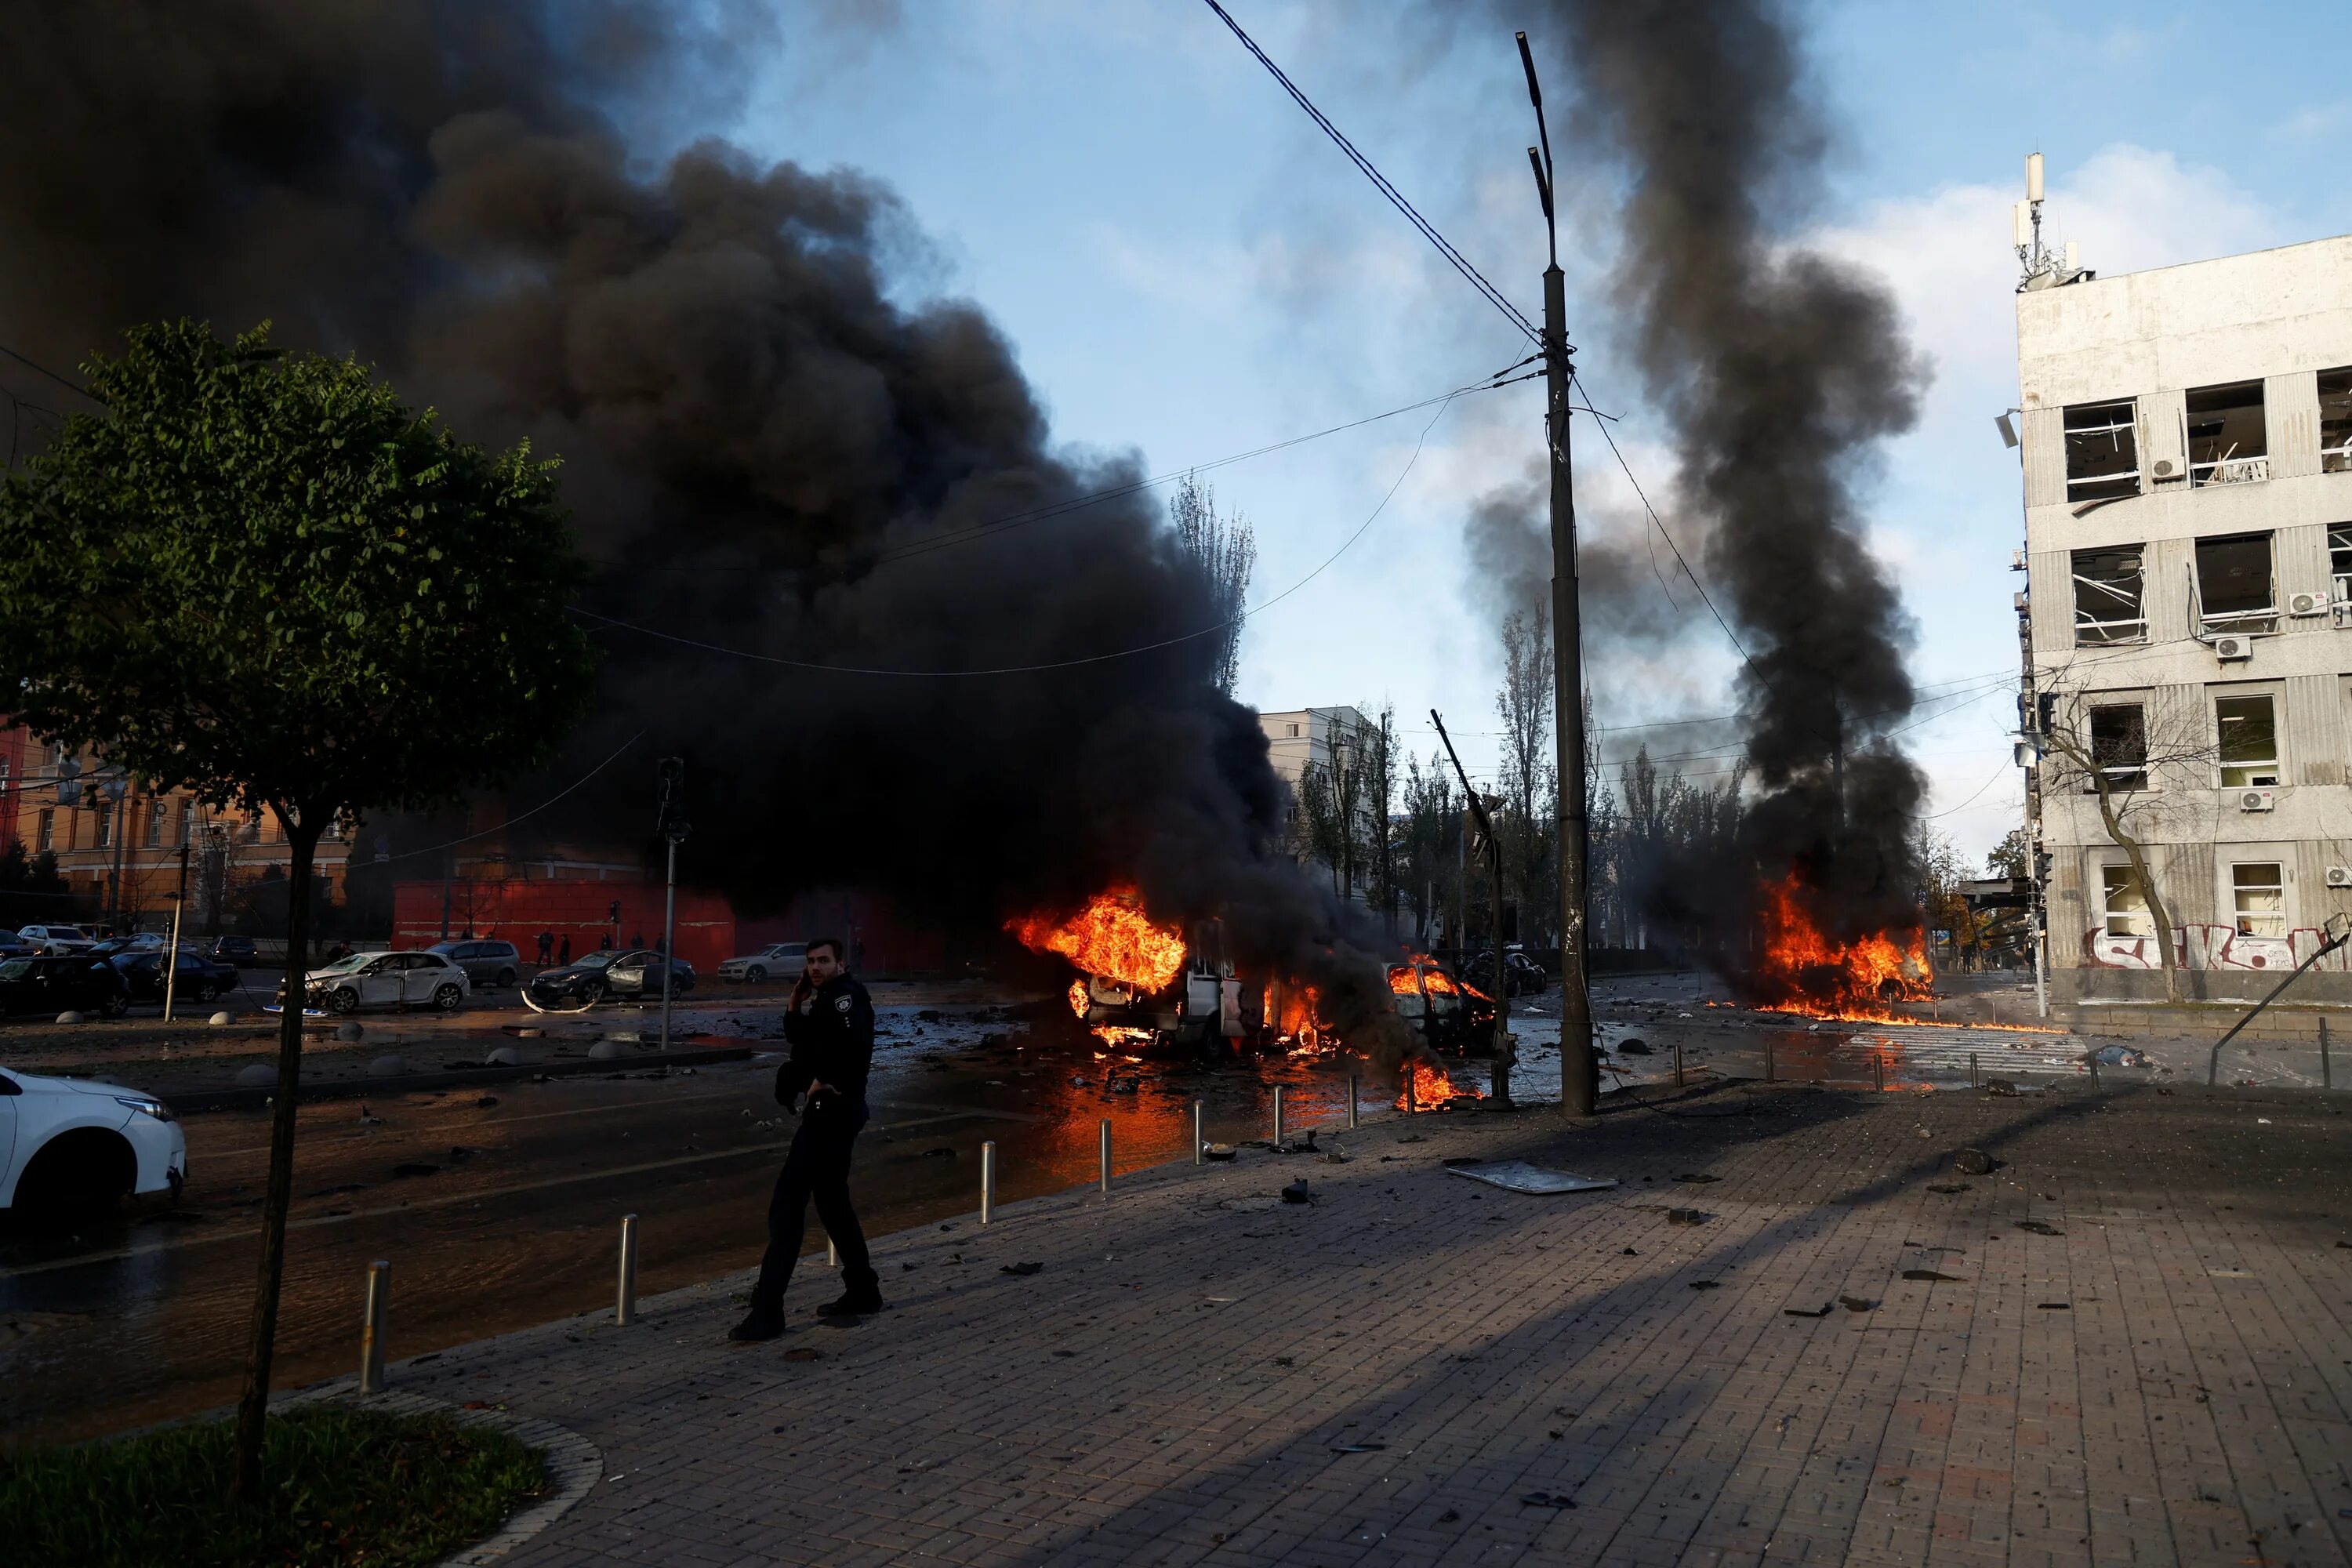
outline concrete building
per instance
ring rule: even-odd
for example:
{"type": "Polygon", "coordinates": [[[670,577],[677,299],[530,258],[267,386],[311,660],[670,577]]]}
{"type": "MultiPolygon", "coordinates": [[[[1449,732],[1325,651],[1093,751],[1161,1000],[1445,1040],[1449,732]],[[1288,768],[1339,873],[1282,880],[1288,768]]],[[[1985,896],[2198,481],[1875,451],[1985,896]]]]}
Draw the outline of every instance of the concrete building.
{"type": "Polygon", "coordinates": [[[1261,726],[1268,741],[1272,765],[1295,795],[1309,761],[1328,769],[1331,763],[1331,744],[1336,736],[1343,742],[1370,725],[1364,715],[1353,707],[1344,706],[1261,713],[1261,726]]]}
{"type": "MultiPolygon", "coordinates": [[[[2151,896],[2169,913],[2183,996],[2258,995],[2318,946],[2328,917],[2352,911],[2352,237],[2106,279],[2055,263],[2039,243],[2038,213],[2017,308],[2028,590],[2018,600],[2027,658],[2026,724],[2050,733],[2028,783],[2028,822],[2049,858],[2046,899],[2053,996],[2060,1000],[2164,995],[2151,896]],[[2136,871],[2126,839],[2140,844],[2152,888],[2136,871]]],[[[2296,994],[2352,1002],[2352,967],[2340,949],[2301,984],[2296,994]]]]}

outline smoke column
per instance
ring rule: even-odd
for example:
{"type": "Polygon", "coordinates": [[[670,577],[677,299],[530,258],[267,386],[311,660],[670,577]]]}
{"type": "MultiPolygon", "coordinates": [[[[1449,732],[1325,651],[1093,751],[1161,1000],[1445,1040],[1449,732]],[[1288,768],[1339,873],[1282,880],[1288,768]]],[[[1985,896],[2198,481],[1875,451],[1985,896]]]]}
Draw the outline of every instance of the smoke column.
{"type": "Polygon", "coordinates": [[[1702,570],[1754,662],[1740,674],[1757,791],[1744,826],[1747,864],[1711,899],[1733,941],[1757,885],[1796,872],[1823,928],[1843,935],[1916,924],[1906,837],[1923,791],[1921,776],[1890,742],[1915,695],[1903,661],[1911,631],[1895,590],[1865,546],[1854,490],[1877,442],[1914,423],[1926,373],[1903,339],[1893,298],[1873,278],[1785,242],[1786,220],[1813,195],[1824,146],[1786,13],[1770,0],[1554,0],[1509,14],[1574,96],[1559,153],[1564,171],[1605,148],[1622,163],[1624,192],[1613,298],[1625,318],[1617,331],[1673,429],[1680,490],[1705,538],[1702,570]]]}
{"type": "Polygon", "coordinates": [[[696,831],[682,866],[755,911],[806,887],[861,886],[939,927],[991,932],[1007,912],[1075,905],[1113,880],[1134,880],[1161,916],[1228,912],[1237,950],[1368,1005],[1384,992],[1376,963],[1347,941],[1347,915],[1269,847],[1283,805],[1255,715],[1214,691],[1212,596],[1147,493],[992,530],[986,525],[1138,478],[1134,458],[1087,464],[1059,456],[1007,343],[970,303],[893,303],[887,259],[921,243],[893,194],[859,174],[766,163],[706,139],[648,168],[628,132],[677,140],[658,110],[683,102],[724,115],[740,92],[733,63],[780,42],[760,6],[626,0],[88,0],[16,8],[0,77],[0,340],[60,365],[113,347],[131,321],[187,312],[227,333],[271,318],[281,344],[361,354],[470,440],[560,457],[583,550],[599,570],[586,610],[772,663],[607,628],[604,705],[558,770],[518,802],[573,778],[643,729],[646,742],[529,831],[592,846],[651,833],[653,757],[685,752],[696,831]],[[844,674],[806,665],[891,671],[1028,670],[1018,675],[844,674]]]}

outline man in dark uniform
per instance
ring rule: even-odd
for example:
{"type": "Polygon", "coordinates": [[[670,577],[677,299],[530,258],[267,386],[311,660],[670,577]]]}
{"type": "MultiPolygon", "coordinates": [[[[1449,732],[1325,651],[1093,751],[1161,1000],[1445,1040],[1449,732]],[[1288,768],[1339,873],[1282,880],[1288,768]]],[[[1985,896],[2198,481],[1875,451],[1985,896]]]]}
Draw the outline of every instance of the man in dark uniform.
{"type": "Polygon", "coordinates": [[[883,1305],[862,1232],[851,1204],[847,1184],[854,1139],[869,1117],[865,1097],[874,1043],[874,1015],[867,991],[844,968],[842,945],[836,939],[820,938],[807,943],[803,975],[794,989],[784,1024],[792,1055],[776,1073],[775,1098],[803,1116],[773,1192],[769,1215],[770,1240],[746,1318],[729,1333],[730,1340],[750,1342],[772,1339],[784,1331],[783,1297],[802,1247],[806,1206],[812,1200],[840,1256],[846,1293],[823,1310],[820,1316],[845,1316],[877,1311],[883,1305]]]}

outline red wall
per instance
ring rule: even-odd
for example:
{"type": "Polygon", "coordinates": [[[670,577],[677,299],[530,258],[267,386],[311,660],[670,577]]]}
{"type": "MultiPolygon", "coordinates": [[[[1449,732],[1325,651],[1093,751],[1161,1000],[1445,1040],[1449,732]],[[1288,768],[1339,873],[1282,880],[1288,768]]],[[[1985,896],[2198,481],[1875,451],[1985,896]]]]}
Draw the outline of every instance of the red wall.
{"type": "MultiPolygon", "coordinates": [[[[527,961],[535,960],[539,933],[551,931],[559,942],[568,935],[573,958],[609,944],[655,946],[663,931],[665,888],[644,880],[457,880],[447,883],[446,940],[502,939],[512,942],[527,961]],[[617,928],[608,910],[616,900],[622,911],[617,928]]],[[[739,952],[736,919],[730,902],[719,895],[680,888],[677,895],[677,953],[708,978],[721,961],[739,952]]],[[[394,891],[394,944],[402,949],[426,947],[444,940],[445,883],[436,879],[396,882],[394,891]]]]}

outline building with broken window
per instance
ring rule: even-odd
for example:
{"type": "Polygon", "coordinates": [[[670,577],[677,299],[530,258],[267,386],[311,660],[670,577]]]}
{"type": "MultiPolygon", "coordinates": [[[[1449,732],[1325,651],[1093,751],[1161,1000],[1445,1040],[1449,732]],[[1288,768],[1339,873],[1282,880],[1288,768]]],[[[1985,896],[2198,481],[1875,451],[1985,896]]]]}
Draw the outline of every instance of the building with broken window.
{"type": "MultiPolygon", "coordinates": [[[[2027,809],[2047,860],[2048,954],[2057,999],[2165,995],[2155,900],[2168,918],[2179,994],[2219,998],[2259,994],[2318,946],[2328,916],[2352,910],[2352,237],[2129,275],[2097,278],[2069,267],[2032,271],[2017,297],[2028,587],[2018,601],[2027,671],[2022,719],[2034,752],[2027,809]]],[[[2302,984],[2311,996],[2352,1001],[2352,968],[2339,950],[2302,984]]]]}

